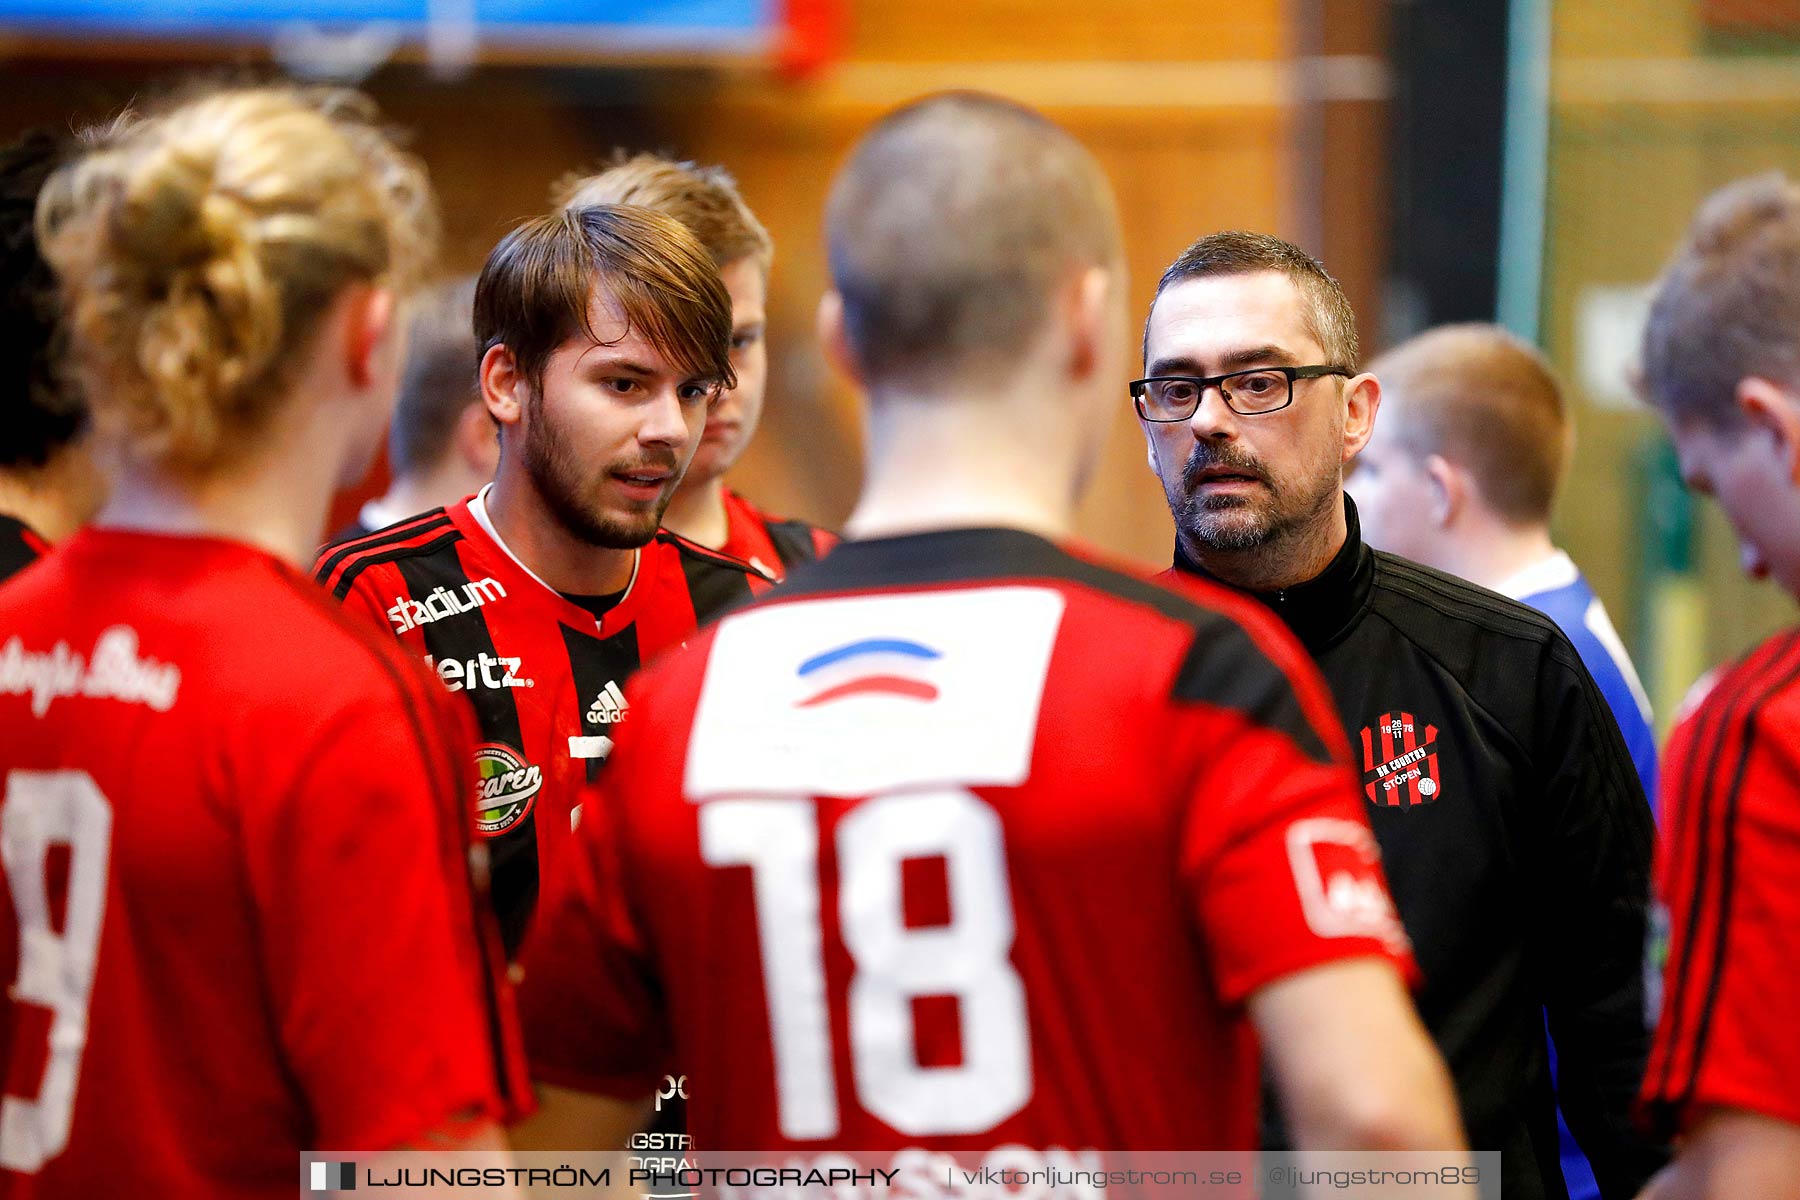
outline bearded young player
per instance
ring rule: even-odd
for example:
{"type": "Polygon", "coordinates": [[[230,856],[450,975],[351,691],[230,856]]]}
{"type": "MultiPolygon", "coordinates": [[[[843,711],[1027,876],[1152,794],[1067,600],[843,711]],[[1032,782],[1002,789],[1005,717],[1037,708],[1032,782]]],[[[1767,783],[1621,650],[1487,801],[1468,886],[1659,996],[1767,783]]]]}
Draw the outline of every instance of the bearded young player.
{"type": "MultiPolygon", "coordinates": [[[[1658,892],[1667,909],[1670,941],[1661,1015],[1640,1096],[1645,1114],[1660,1132],[1677,1138],[1676,1160],[1645,1191],[1654,1200],[1795,1196],[1800,1190],[1800,1045],[1792,1017],[1800,1001],[1800,889],[1800,633],[1790,629],[1768,640],[1727,671],[1669,738],[1662,777],[1665,841],[1658,854],[1658,892]]],[[[1800,185],[1774,174],[1732,183],[1705,202],[1658,284],[1644,335],[1642,389],[1673,437],[1687,486],[1716,499],[1736,530],[1746,571],[1800,598],[1800,185]]]]}
{"type": "Polygon", "coordinates": [[[734,180],[723,168],[676,161],[653,154],[639,154],[564,187],[563,207],[573,208],[596,203],[641,205],[669,215],[691,229],[716,263],[732,304],[731,360],[738,382],[724,394],[709,415],[696,452],[663,517],[665,528],[747,562],[779,581],[793,565],[816,558],[837,542],[833,534],[803,522],[769,515],[726,484],[724,476],[746,450],[762,418],[768,374],[766,331],[767,292],[774,249],[772,239],[741,197],[734,180]]]}
{"type": "Polygon", "coordinates": [[[479,788],[476,819],[493,855],[493,893],[509,953],[517,947],[538,894],[579,815],[580,792],[610,751],[612,730],[628,714],[621,686],[650,655],[681,642],[722,607],[749,596],[754,568],[657,528],[697,444],[709,409],[732,383],[729,298],[705,250],[679,222],[642,208],[595,206],[528,221],[496,246],[478,280],[474,309],[483,399],[502,432],[497,479],[473,497],[322,552],[315,576],[348,607],[419,654],[475,711],[482,735],[469,772],[479,788]]]}
{"type": "Polygon", "coordinates": [[[392,400],[400,354],[396,302],[425,266],[434,220],[425,176],[370,123],[367,104],[352,94],[249,89],[222,91],[113,130],[107,146],[59,173],[39,204],[40,231],[69,306],[73,356],[118,474],[98,518],[0,590],[1,961],[11,976],[0,1010],[0,1193],[12,1197],[180,1196],[208,1200],[292,1197],[302,1151],[499,1147],[509,1097],[523,1098],[492,916],[470,873],[472,838],[461,771],[470,749],[467,719],[415,661],[349,619],[299,570],[321,533],[333,489],[366,471],[392,400]]]}
{"type": "Polygon", "coordinates": [[[633,717],[525,955],[523,999],[543,1109],[516,1137],[528,1147],[607,1145],[627,1129],[671,1055],[732,1090],[689,1102],[699,1145],[794,1150],[948,1147],[1249,1148],[1255,1139],[1256,1030],[1273,1049],[1280,1086],[1308,1146],[1460,1147],[1448,1080],[1411,1010],[1400,973],[1408,959],[1323,686],[1273,620],[1216,590],[1170,593],[1062,545],[1125,357],[1122,250],[1111,193],[1092,156],[1041,116],[995,98],[956,94],[901,109],[864,138],[834,186],[827,217],[834,289],[821,315],[826,340],[869,393],[869,474],[846,544],[794,573],[772,601],[733,615],[638,680],[633,717]]]}
{"type": "Polygon", "coordinates": [[[54,280],[39,250],[33,225],[38,192],[67,151],[62,142],[47,133],[34,131],[0,150],[0,359],[15,365],[0,392],[0,424],[8,431],[0,450],[0,581],[42,556],[49,543],[71,534],[96,509],[103,491],[83,438],[87,423],[85,405],[57,368],[63,337],[54,280]]]}

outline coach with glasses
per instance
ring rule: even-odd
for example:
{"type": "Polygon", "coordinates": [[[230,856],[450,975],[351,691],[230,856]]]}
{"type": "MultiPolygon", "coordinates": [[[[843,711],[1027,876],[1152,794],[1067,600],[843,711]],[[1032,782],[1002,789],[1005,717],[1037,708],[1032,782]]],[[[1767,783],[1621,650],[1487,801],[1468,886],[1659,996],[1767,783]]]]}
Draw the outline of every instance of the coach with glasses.
{"type": "Polygon", "coordinates": [[[1357,372],[1355,319],[1337,283],[1304,251],[1268,236],[1232,232],[1201,238],[1164,273],[1145,328],[1145,375],[1129,388],[1177,527],[1173,575],[1195,576],[1251,593],[1278,614],[1315,658],[1334,692],[1399,909],[1424,975],[1418,1009],[1452,1070],[1472,1148],[1502,1151],[1502,1185],[1508,1200],[1567,1197],[1558,1161],[1556,1102],[1591,1162],[1606,1200],[1633,1197],[1665,1155],[1634,1132],[1628,1112],[1648,1049],[1642,982],[1652,824],[1640,783],[1606,704],[1568,640],[1540,613],[1464,581],[1365,546],[1342,483],[1343,466],[1367,441],[1381,397],[1377,379],[1357,372]],[[1545,1015],[1560,1058],[1560,1087],[1551,1084],[1545,1015]]]}

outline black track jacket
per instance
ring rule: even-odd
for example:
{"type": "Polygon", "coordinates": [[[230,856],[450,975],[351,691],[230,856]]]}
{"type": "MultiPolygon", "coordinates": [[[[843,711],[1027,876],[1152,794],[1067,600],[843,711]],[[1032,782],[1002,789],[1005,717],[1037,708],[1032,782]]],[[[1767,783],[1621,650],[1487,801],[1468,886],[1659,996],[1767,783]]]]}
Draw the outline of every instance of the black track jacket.
{"type": "MultiPolygon", "coordinates": [[[[1450,1067],[1473,1149],[1502,1151],[1503,1194],[1510,1200],[1564,1199],[1544,1018],[1558,1049],[1562,1109],[1608,1200],[1633,1197],[1666,1156],[1635,1133],[1628,1116],[1648,1050],[1643,971],[1653,824],[1637,775],[1607,705],[1570,643],[1547,616],[1473,584],[1364,545],[1354,504],[1346,497],[1348,540],[1323,573],[1305,584],[1257,597],[1282,618],[1314,656],[1336,699],[1362,779],[1393,895],[1425,979],[1416,999],[1423,1020],[1450,1067]]],[[[1178,547],[1175,570],[1206,576],[1178,547]]]]}

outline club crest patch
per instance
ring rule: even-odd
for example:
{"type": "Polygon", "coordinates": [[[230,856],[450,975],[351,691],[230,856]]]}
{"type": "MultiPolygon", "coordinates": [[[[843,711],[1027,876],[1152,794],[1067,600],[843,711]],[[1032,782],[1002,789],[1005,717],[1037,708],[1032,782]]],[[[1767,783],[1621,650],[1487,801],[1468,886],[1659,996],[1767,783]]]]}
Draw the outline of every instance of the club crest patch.
{"type": "Polygon", "coordinates": [[[1409,807],[1432,803],[1441,797],[1441,783],[1437,727],[1423,722],[1409,712],[1397,711],[1384,714],[1375,724],[1361,730],[1365,792],[1371,803],[1381,807],[1409,807]]]}

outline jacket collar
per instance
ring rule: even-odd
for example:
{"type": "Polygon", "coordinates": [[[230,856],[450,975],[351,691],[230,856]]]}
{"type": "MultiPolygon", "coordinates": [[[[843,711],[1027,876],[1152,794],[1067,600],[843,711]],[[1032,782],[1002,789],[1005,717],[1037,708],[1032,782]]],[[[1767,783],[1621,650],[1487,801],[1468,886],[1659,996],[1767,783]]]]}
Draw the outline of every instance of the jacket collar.
{"type": "MultiPolygon", "coordinates": [[[[1347,532],[1346,541],[1323,571],[1312,579],[1278,591],[1249,593],[1275,613],[1314,655],[1334,644],[1353,628],[1368,607],[1373,588],[1374,554],[1361,539],[1358,512],[1347,493],[1344,497],[1347,532]]],[[[1187,555],[1178,540],[1174,558],[1175,569],[1226,586],[1187,555]]]]}

